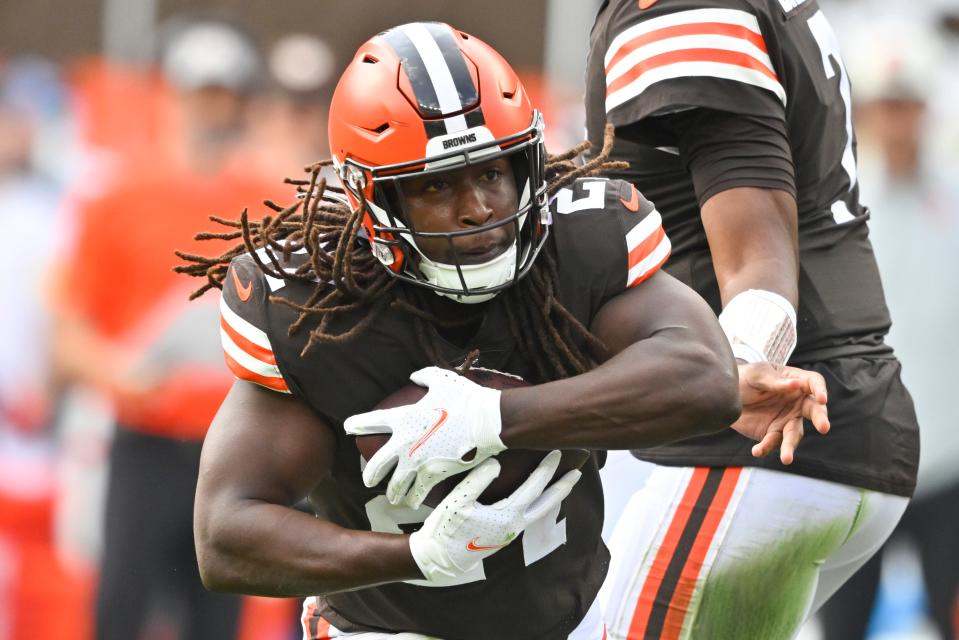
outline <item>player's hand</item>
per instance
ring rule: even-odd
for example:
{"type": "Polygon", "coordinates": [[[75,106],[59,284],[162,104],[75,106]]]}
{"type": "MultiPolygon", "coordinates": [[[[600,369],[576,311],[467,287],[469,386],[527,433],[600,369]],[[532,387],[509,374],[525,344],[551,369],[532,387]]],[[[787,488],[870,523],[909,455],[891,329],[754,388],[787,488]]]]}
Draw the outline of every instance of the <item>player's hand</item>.
{"type": "Polygon", "coordinates": [[[736,431],[759,442],[751,448],[753,457],[764,457],[779,447],[781,463],[788,465],[792,463],[796,449],[803,436],[803,419],[809,420],[817,431],[822,434],[828,433],[830,427],[827,410],[827,397],[825,379],[818,373],[788,366],[778,367],[768,363],[739,364],[739,384],[743,408],[741,416],[732,426],[736,431]]]}
{"type": "Polygon", "coordinates": [[[364,485],[374,487],[393,469],[386,493],[387,500],[394,505],[404,502],[413,508],[418,507],[436,484],[448,477],[472,468],[506,448],[501,439],[500,391],[481,386],[454,372],[436,367],[428,367],[415,372],[409,378],[415,383],[429,388],[427,394],[415,404],[373,411],[348,418],[343,425],[347,434],[358,435],[389,433],[391,437],[368,462],[363,472],[364,485]]]}
{"type": "Polygon", "coordinates": [[[542,517],[547,517],[551,510],[567,497],[582,474],[577,470],[569,471],[546,489],[559,464],[562,452],[555,450],[547,454],[525,482],[509,496],[491,505],[483,505],[477,501],[482,492],[499,475],[500,465],[495,459],[488,459],[473,470],[444,499],[426,519],[422,528],[410,535],[410,548],[417,565],[428,580],[433,581],[458,577],[471,570],[480,562],[515,540],[523,530],[542,517]]]}

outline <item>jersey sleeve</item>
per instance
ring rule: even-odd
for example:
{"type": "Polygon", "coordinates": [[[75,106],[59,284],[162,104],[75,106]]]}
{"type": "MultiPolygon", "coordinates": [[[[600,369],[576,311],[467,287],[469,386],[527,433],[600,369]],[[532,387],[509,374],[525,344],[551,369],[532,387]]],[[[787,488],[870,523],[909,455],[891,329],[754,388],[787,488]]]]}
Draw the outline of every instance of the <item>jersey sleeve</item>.
{"type": "Polygon", "coordinates": [[[269,316],[267,308],[270,292],[269,284],[261,271],[247,254],[236,258],[232,261],[224,281],[220,304],[220,335],[226,363],[236,377],[282,393],[290,393],[290,387],[281,370],[269,336],[269,316]]]}
{"type": "Polygon", "coordinates": [[[560,266],[560,276],[566,301],[580,300],[589,295],[590,315],[605,302],[626,289],[639,285],[658,271],[670,255],[671,245],[663,227],[660,213],[632,184],[619,180],[589,178],[578,180],[569,187],[560,190],[553,202],[554,230],[560,266]]]}
{"type": "Polygon", "coordinates": [[[671,253],[671,245],[663,227],[661,216],[650,201],[641,195],[634,185],[615,180],[612,184],[618,188],[619,193],[629,192],[629,200],[619,197],[620,205],[626,212],[620,211],[618,216],[621,222],[624,235],[626,256],[626,276],[625,289],[637,286],[659,270],[671,253]]]}
{"type": "Polygon", "coordinates": [[[609,121],[618,126],[636,123],[650,116],[671,113],[691,108],[703,107],[749,115],[783,117],[787,93],[770,53],[770,43],[761,26],[761,18],[749,4],[715,0],[692,4],[687,0],[661,0],[642,10],[634,0],[612,0],[604,41],[605,110],[609,121]]]}

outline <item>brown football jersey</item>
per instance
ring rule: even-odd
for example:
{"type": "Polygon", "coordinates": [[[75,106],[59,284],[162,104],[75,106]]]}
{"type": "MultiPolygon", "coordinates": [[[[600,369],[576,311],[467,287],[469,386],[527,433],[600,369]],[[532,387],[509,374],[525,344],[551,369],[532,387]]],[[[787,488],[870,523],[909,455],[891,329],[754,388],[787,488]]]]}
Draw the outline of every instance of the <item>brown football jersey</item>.
{"type": "MultiPolygon", "coordinates": [[[[699,292],[718,314],[721,302],[694,183],[676,142],[660,125],[661,119],[698,109],[783,122],[794,172],[800,250],[798,343],[790,363],[821,371],[829,384],[829,411],[833,428],[828,437],[807,436],[791,468],[793,472],[909,496],[914,487],[918,453],[917,426],[908,394],[899,380],[899,365],[883,338],[891,325],[868,234],[868,210],[860,203],[850,100],[850,84],[834,33],[815,0],[661,0],[644,4],[631,0],[609,0],[602,5],[591,34],[587,79],[587,118],[589,139],[598,145],[607,120],[620,130],[612,159],[629,161],[631,167],[615,175],[636,184],[660,211],[674,250],[664,269],[699,292]]],[[[759,461],[750,457],[751,442],[731,431],[640,452],[641,457],[667,464],[698,465],[760,465],[783,470],[775,456],[759,461]]],[[[756,153],[749,140],[720,140],[746,160],[756,153]]],[[[758,174],[738,183],[734,179],[722,187],[768,186],[758,174]]]]}
{"type": "MultiPolygon", "coordinates": [[[[358,338],[342,343],[319,343],[302,357],[310,326],[289,337],[287,330],[296,313],[286,306],[268,301],[273,294],[303,303],[315,289],[313,284],[293,283],[264,275],[249,254],[235,259],[225,281],[221,304],[224,349],[228,364],[237,376],[282,393],[290,393],[310,405],[335,430],[336,444],[332,475],[310,498],[318,515],[347,528],[399,533],[416,531],[431,510],[426,505],[416,510],[391,506],[385,496],[362,485],[360,454],[341,426],[348,416],[371,410],[383,398],[406,384],[411,372],[431,364],[419,348],[410,315],[388,308],[358,338]]],[[[575,628],[595,598],[608,566],[608,553],[602,541],[602,493],[599,480],[600,454],[594,454],[582,469],[584,475],[557,512],[526,531],[512,544],[485,560],[477,570],[441,587],[414,580],[318,597],[316,612],[343,631],[375,630],[416,632],[450,640],[476,638],[562,638],[575,628]]],[[[629,183],[587,177],[558,192],[551,203],[550,249],[557,257],[561,302],[586,326],[606,301],[655,273],[669,254],[669,242],[661,227],[659,214],[629,183]]],[[[485,304],[485,317],[477,334],[463,347],[441,340],[448,364],[457,365],[475,348],[481,353],[477,365],[535,379],[531,364],[522,356],[511,333],[502,295],[485,304]]],[[[347,313],[336,321],[348,327],[358,319],[347,313]]],[[[295,268],[305,257],[294,254],[286,268],[295,268]]]]}

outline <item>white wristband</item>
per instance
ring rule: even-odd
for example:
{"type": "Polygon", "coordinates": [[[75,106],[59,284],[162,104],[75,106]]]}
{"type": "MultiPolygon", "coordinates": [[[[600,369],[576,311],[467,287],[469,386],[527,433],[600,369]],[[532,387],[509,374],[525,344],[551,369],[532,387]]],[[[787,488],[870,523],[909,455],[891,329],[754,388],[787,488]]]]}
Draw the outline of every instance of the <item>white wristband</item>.
{"type": "Polygon", "coordinates": [[[784,365],[796,347],[796,312],[790,302],[780,295],[766,290],[750,289],[735,296],[725,307],[719,317],[719,321],[731,345],[735,357],[750,363],[767,361],[775,364],[784,365]]]}

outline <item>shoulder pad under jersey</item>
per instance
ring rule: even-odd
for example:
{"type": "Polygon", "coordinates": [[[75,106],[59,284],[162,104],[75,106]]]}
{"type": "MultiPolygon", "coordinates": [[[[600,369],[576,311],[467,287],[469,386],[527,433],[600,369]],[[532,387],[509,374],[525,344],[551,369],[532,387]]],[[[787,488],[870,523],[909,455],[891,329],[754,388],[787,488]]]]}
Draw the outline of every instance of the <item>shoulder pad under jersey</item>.
{"type": "MultiPolygon", "coordinates": [[[[659,211],[631,184],[623,181],[600,178],[579,178],[571,185],[558,191],[551,203],[555,240],[563,262],[577,271],[597,274],[607,281],[610,294],[638,285],[658,270],[669,256],[671,248],[670,242],[663,228],[659,211]]],[[[595,274],[590,280],[596,281],[595,274]]]]}

